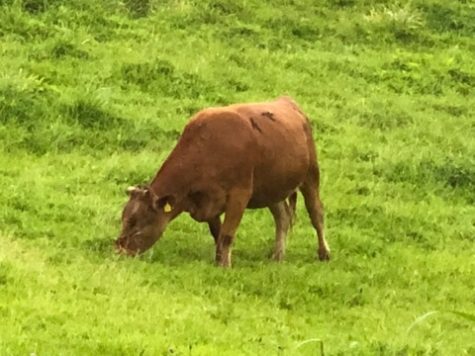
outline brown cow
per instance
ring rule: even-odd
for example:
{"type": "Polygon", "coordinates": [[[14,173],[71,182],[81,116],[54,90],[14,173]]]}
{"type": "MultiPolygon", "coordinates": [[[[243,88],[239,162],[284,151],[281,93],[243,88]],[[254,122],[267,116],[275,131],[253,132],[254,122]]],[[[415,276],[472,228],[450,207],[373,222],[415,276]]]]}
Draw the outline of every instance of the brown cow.
{"type": "Polygon", "coordinates": [[[295,203],[297,188],[303,194],[306,207],[318,237],[318,255],[321,260],[329,260],[330,252],[324,237],[323,207],[319,197],[319,171],[316,152],[309,121],[292,99],[283,97],[271,102],[248,104],[237,104],[225,107],[205,109],[197,113],[186,126],[177,144],[148,187],[132,187],[128,189],[130,198],[122,213],[122,232],[116,243],[117,251],[130,255],[135,255],[148,249],[160,238],[168,223],[183,212],[188,212],[195,221],[207,222],[216,246],[216,261],[219,265],[227,267],[231,265],[231,247],[245,208],[269,208],[276,223],[276,241],[273,256],[277,261],[283,258],[285,247],[285,237],[289,228],[295,203]],[[224,212],[224,220],[222,224],[220,217],[224,212]]]}

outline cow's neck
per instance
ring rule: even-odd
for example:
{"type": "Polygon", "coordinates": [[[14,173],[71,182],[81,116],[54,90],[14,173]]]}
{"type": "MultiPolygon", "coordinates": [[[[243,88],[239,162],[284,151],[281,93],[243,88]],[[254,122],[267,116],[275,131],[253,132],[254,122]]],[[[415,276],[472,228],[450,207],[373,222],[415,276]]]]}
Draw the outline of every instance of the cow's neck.
{"type": "Polygon", "coordinates": [[[153,180],[150,185],[151,190],[159,197],[171,195],[175,196],[175,198],[181,200],[188,194],[192,181],[189,170],[191,167],[182,159],[176,160],[171,157],[165,161],[153,180]]]}

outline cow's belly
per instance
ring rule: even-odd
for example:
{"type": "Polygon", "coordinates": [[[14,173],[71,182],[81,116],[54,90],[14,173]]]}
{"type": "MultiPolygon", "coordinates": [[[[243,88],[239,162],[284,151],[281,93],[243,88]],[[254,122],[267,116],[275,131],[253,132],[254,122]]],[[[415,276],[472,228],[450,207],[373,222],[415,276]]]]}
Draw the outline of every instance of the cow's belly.
{"type": "Polygon", "coordinates": [[[267,207],[274,204],[282,201],[289,197],[293,193],[297,187],[297,185],[294,189],[290,189],[278,191],[273,192],[273,194],[259,194],[258,192],[253,195],[247,206],[248,209],[255,209],[267,207]]]}
{"type": "Polygon", "coordinates": [[[294,152],[294,155],[270,158],[261,166],[255,168],[253,183],[253,193],[247,208],[262,208],[279,202],[289,197],[303,182],[307,175],[309,167],[309,160],[307,150],[300,152],[294,152]]]}

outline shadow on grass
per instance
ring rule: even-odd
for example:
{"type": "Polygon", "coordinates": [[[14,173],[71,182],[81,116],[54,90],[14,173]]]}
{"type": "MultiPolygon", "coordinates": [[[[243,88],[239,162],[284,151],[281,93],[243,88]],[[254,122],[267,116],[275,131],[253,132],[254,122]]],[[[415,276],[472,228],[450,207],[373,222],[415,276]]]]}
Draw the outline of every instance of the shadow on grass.
{"type": "MultiPolygon", "coordinates": [[[[215,247],[211,237],[208,242],[198,238],[195,245],[191,245],[180,239],[165,239],[156,243],[150,250],[139,256],[133,257],[117,255],[114,249],[114,243],[115,239],[109,237],[107,238],[89,239],[82,242],[80,248],[88,256],[92,259],[103,259],[116,258],[119,260],[125,260],[136,259],[144,263],[162,265],[168,267],[176,267],[199,263],[215,266],[215,247]]],[[[275,261],[271,258],[272,244],[246,246],[244,242],[237,248],[235,248],[232,255],[233,267],[240,268],[255,268],[265,265],[275,266],[287,264],[292,264],[298,266],[314,264],[319,264],[314,249],[296,250],[289,251],[283,261],[279,263],[275,261]]]]}

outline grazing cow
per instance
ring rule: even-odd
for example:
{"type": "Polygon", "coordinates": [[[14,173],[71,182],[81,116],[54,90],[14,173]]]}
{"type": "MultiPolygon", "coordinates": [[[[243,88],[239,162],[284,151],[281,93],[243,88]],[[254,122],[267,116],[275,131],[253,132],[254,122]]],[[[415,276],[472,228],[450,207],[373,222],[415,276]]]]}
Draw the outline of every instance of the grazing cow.
{"type": "Polygon", "coordinates": [[[285,240],[295,209],[296,191],[300,190],[303,195],[306,207],[318,238],[318,255],[321,260],[329,260],[330,252],[324,236],[323,207],[319,197],[319,170],[315,145],[312,136],[310,122],[292,99],[283,97],[271,102],[232,105],[224,107],[204,109],[195,115],[186,126],[177,144],[150,184],[144,187],[132,187],[128,189],[129,199],[122,213],[122,232],[116,243],[118,252],[130,255],[141,253],[148,249],[160,238],[168,223],[184,212],[188,212],[194,220],[208,223],[210,231],[215,241],[217,264],[226,267],[231,266],[231,247],[239,224],[246,208],[269,208],[275,221],[276,229],[274,259],[280,260],[284,257],[285,240]],[[224,219],[222,223],[220,217],[224,212],[224,219]]]}

